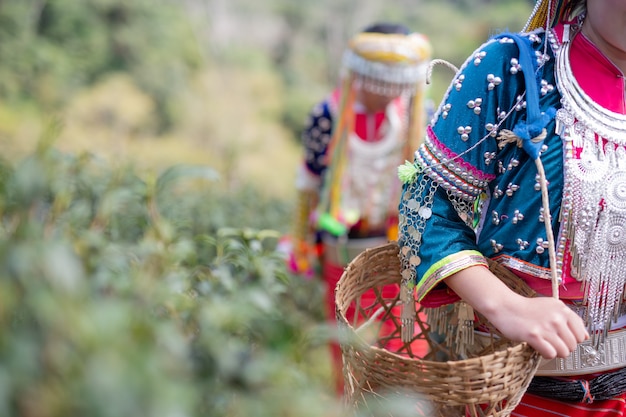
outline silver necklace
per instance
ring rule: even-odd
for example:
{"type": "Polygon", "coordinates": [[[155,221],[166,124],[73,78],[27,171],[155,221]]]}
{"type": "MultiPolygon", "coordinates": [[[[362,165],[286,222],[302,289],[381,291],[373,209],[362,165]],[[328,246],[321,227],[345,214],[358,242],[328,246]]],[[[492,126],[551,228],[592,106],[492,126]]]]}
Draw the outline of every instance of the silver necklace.
{"type": "Polygon", "coordinates": [[[572,72],[569,60],[570,41],[566,41],[559,50],[556,62],[557,81],[563,98],[563,108],[572,114],[576,116],[577,119],[602,137],[614,143],[622,146],[626,144],[626,115],[613,112],[602,107],[591,99],[582,89],[576,80],[572,72]]]}
{"type": "Polygon", "coordinates": [[[573,75],[569,59],[570,43],[567,28],[563,43],[557,51],[556,64],[556,82],[562,97],[562,107],[557,113],[557,132],[565,142],[565,173],[563,203],[563,234],[569,241],[571,257],[571,274],[584,283],[585,302],[587,306],[585,319],[596,347],[600,347],[612,322],[616,320],[621,311],[626,281],[626,147],[626,116],[605,109],[592,100],[582,89],[573,75]],[[577,157],[574,150],[579,150],[577,157]]]}

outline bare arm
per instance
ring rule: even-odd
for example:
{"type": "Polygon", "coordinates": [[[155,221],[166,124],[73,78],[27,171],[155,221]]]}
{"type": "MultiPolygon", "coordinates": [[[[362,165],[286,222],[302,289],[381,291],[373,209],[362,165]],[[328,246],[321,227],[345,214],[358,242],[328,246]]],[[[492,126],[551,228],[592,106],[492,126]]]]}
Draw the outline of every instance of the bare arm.
{"type": "Polygon", "coordinates": [[[590,337],[581,318],[557,298],[547,297],[529,298],[516,294],[486,268],[479,266],[475,266],[463,270],[451,276],[445,280],[446,284],[462,298],[482,314],[508,338],[515,341],[525,341],[539,352],[544,358],[565,357],[575,349],[576,345],[590,337]]]}

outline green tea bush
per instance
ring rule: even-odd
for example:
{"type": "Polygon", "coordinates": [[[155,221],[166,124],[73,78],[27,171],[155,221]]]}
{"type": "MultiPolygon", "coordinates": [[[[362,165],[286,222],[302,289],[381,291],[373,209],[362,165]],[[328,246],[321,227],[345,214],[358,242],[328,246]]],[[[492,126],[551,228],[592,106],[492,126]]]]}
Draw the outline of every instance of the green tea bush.
{"type": "Polygon", "coordinates": [[[284,261],[275,248],[281,231],[242,224],[227,224],[252,209],[259,224],[272,224],[272,216],[284,216],[288,208],[272,202],[265,208],[249,190],[244,192],[240,207],[232,196],[222,198],[211,192],[219,178],[209,167],[175,166],[155,178],[140,178],[131,167],[112,168],[92,155],[70,155],[59,152],[44,139],[37,150],[21,161],[0,161],[0,415],[25,417],[216,416],[339,416],[342,412],[329,387],[328,376],[319,369],[326,367],[324,324],[315,307],[305,303],[321,293],[318,282],[296,280],[286,272],[284,261]]]}

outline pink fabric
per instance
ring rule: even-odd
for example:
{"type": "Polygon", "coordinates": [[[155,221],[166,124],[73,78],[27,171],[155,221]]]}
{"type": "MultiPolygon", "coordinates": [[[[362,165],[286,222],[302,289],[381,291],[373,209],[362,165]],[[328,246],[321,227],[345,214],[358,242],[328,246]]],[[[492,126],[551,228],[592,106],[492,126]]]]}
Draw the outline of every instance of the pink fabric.
{"type": "MultiPolygon", "coordinates": [[[[386,111],[381,111],[371,115],[363,112],[356,112],[354,126],[353,130],[359,138],[373,142],[381,140],[384,136],[386,132],[381,128],[386,119],[386,111]],[[368,132],[370,128],[370,118],[374,118],[374,134],[372,138],[368,140],[368,132]]],[[[332,94],[332,104],[331,108],[336,109],[335,111],[338,111],[341,98],[341,89],[335,89],[332,94]]],[[[394,108],[400,115],[404,114],[404,107],[401,98],[397,98],[392,101],[394,108]]]]}
{"type": "MultiPolygon", "coordinates": [[[[335,287],[343,272],[344,268],[327,262],[322,265],[322,272],[326,288],[326,309],[328,322],[336,328],[335,305],[335,287]]],[[[342,369],[343,365],[342,356],[340,345],[336,342],[331,342],[329,346],[332,363],[332,369],[336,392],[340,396],[343,392],[343,378],[342,369]]]]}
{"type": "MultiPolygon", "coordinates": [[[[624,93],[624,75],[583,33],[579,33],[573,38],[570,50],[570,63],[575,79],[588,96],[604,108],[617,113],[626,114],[626,99],[624,93]]],[[[560,43],[561,43],[565,25],[559,24],[554,29],[560,43]]]]}
{"type": "Polygon", "coordinates": [[[604,108],[617,113],[626,114],[626,106],[624,96],[624,76],[620,70],[606,57],[597,48],[584,34],[580,33],[573,40],[573,44],[570,50],[570,60],[573,73],[578,83],[582,88],[593,100],[604,108]],[[621,96],[621,100],[615,98],[621,96]]]}
{"type": "MultiPolygon", "coordinates": [[[[345,267],[325,262],[322,266],[323,277],[326,285],[326,298],[328,321],[336,326],[335,307],[335,289],[345,267]]],[[[332,342],[330,346],[336,390],[338,394],[343,393],[343,377],[342,370],[343,364],[341,350],[339,344],[332,342]]],[[[395,323],[389,320],[383,324],[379,337],[391,336],[390,341],[382,347],[392,352],[396,352],[402,345],[401,339],[392,333],[398,328],[395,323]]],[[[360,305],[365,308],[376,303],[376,298],[375,294],[372,290],[368,290],[361,296],[360,305]]],[[[427,342],[419,340],[413,343],[411,347],[414,354],[421,357],[427,353],[428,349],[427,342]]],[[[392,299],[396,297],[399,291],[399,285],[388,285],[383,288],[382,295],[384,299],[392,299]]],[[[346,317],[349,322],[354,318],[355,310],[351,307],[346,313],[346,317]]],[[[399,317],[401,308],[399,306],[393,308],[394,315],[399,317]]]]}

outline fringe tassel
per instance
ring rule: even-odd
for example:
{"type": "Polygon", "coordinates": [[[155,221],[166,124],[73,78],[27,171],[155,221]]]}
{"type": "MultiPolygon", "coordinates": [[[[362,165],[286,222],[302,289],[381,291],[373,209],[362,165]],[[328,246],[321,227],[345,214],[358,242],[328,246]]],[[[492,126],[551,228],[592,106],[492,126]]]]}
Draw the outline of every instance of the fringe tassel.
{"type": "Polygon", "coordinates": [[[432,308],[428,308],[424,309],[426,317],[426,321],[428,325],[431,332],[439,334],[444,334],[447,329],[449,318],[449,314],[448,310],[449,306],[444,306],[442,307],[432,308]]]}
{"type": "Polygon", "coordinates": [[[462,301],[457,303],[455,307],[457,320],[456,337],[455,343],[456,353],[459,355],[465,355],[469,347],[474,344],[474,310],[470,305],[462,301]]]}
{"type": "Polygon", "coordinates": [[[452,305],[445,305],[440,307],[425,309],[428,324],[431,332],[444,336],[446,345],[452,347],[455,353],[459,356],[466,356],[469,349],[474,343],[474,311],[472,307],[463,300],[452,305]]]}
{"type": "Polygon", "coordinates": [[[416,316],[416,309],[414,297],[414,287],[407,282],[402,281],[400,297],[401,301],[401,339],[403,343],[410,343],[414,336],[414,328],[416,316]]]}

